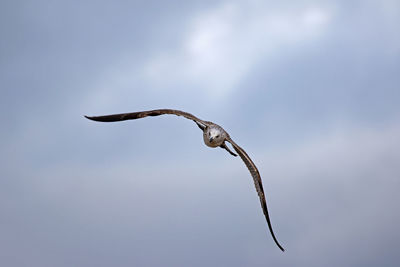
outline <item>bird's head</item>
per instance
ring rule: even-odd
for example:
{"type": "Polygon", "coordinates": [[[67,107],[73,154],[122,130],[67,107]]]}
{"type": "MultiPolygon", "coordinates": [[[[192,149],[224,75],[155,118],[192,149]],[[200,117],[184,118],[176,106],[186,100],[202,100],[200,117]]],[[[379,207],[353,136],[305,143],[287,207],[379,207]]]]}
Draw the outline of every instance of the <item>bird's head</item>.
{"type": "Polygon", "coordinates": [[[214,125],[206,128],[203,135],[205,144],[208,146],[212,147],[216,147],[221,145],[224,141],[226,136],[224,130],[220,127],[216,125],[214,127],[214,125]]]}

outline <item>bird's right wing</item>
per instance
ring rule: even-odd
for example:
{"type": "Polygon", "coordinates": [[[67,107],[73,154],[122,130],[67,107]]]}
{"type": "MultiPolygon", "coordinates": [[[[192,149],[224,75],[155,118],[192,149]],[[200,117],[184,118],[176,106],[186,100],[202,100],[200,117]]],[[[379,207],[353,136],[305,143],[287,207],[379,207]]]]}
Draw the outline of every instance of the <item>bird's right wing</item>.
{"type": "Polygon", "coordinates": [[[167,114],[171,114],[179,116],[182,116],[188,119],[195,121],[196,123],[200,123],[204,125],[209,125],[209,122],[204,121],[189,113],[183,111],[170,109],[159,109],[155,110],[137,112],[127,113],[116,114],[101,116],[84,116],[87,118],[91,120],[103,122],[112,122],[137,119],[143,118],[149,116],[157,116],[167,114]]]}

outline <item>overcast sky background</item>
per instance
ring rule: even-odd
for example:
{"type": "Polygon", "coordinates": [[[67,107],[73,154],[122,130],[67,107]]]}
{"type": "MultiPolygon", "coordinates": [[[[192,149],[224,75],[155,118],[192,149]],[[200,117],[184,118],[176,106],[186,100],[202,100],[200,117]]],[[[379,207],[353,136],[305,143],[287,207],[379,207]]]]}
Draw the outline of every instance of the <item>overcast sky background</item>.
{"type": "Polygon", "coordinates": [[[400,266],[400,261],[400,137],[400,2],[396,0],[366,1],[206,1],[41,1],[4,1],[0,1],[0,148],[0,265],[5,266],[348,266],[400,266]],[[193,122],[171,115],[121,123],[103,124],[86,120],[83,116],[145,110],[156,108],[172,108],[184,110],[222,125],[235,141],[245,149],[257,165],[262,176],[275,234],[287,252],[282,253],[275,245],[269,233],[250,175],[242,162],[221,149],[210,149],[203,144],[201,132],[193,122]]]}

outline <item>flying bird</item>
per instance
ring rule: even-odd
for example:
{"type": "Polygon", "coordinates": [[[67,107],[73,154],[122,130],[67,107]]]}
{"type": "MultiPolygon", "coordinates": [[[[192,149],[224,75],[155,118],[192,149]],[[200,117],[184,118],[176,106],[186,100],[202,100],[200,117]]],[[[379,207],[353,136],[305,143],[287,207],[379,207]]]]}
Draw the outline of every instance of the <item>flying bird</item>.
{"type": "Polygon", "coordinates": [[[189,113],[183,111],[170,109],[159,109],[155,110],[108,115],[102,116],[84,116],[88,119],[101,122],[112,122],[137,119],[143,118],[149,116],[157,116],[167,114],[171,114],[179,116],[182,116],[195,122],[199,128],[203,131],[203,136],[204,142],[207,146],[215,148],[216,147],[220,147],[224,149],[232,155],[235,156],[239,155],[249,170],[253,179],[260,201],[262,209],[268,225],[268,227],[273,239],[278,247],[284,252],[284,249],[277,240],[273,231],[270,219],[260,174],[256,166],[246,152],[230,138],[229,134],[220,126],[210,121],[204,121],[189,113]],[[230,143],[236,152],[231,151],[226,144],[226,141],[230,143]]]}

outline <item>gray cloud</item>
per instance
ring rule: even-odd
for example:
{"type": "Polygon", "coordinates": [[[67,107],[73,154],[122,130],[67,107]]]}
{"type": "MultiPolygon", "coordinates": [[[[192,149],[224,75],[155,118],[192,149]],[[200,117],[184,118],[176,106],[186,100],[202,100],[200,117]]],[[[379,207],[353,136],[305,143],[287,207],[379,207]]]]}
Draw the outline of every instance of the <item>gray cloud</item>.
{"type": "Polygon", "coordinates": [[[294,3],[263,1],[179,1],[85,2],[7,1],[1,3],[0,82],[1,86],[0,111],[2,123],[0,134],[0,257],[6,266],[233,266],[397,266],[400,261],[396,250],[400,239],[397,229],[400,218],[397,210],[399,179],[399,115],[398,100],[400,38],[397,30],[400,18],[398,1],[387,0],[378,2],[300,1],[294,3]],[[173,116],[151,118],[133,122],[104,124],[87,121],[82,116],[147,109],[165,107],[183,109],[224,126],[238,144],[245,148],[258,166],[263,178],[273,224],[277,237],[288,250],[283,254],[276,248],[268,233],[250,176],[243,163],[220,149],[212,150],[203,145],[200,131],[193,123],[173,116]]]}

